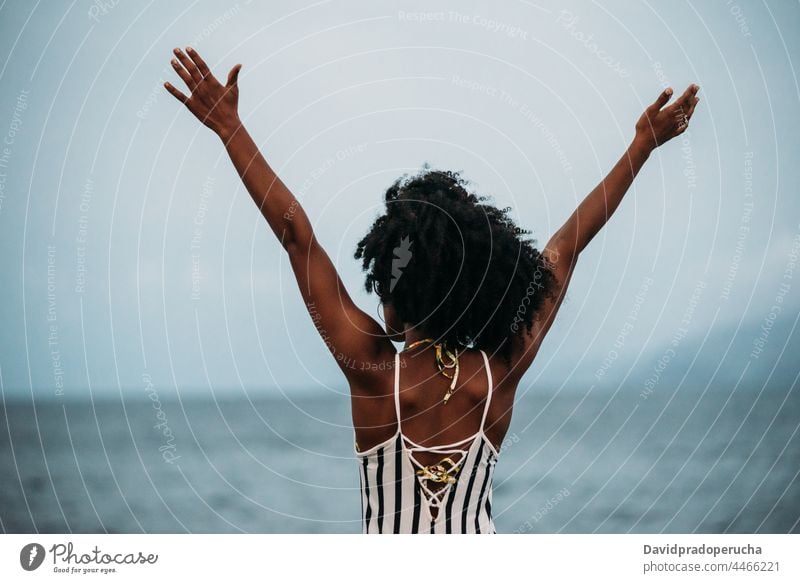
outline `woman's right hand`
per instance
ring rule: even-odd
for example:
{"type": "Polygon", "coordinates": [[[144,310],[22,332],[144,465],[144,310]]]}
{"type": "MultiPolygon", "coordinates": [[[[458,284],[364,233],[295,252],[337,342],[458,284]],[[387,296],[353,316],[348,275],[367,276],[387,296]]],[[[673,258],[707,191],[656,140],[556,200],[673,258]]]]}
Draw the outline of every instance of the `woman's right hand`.
{"type": "Polygon", "coordinates": [[[672,105],[666,106],[672,94],[672,88],[665,89],[653,104],[646,109],[637,122],[635,127],[636,131],[634,142],[648,150],[652,150],[685,131],[699,99],[696,95],[699,89],[698,85],[692,84],[685,91],[672,105]]]}
{"type": "Polygon", "coordinates": [[[168,82],[164,84],[166,89],[189,109],[202,123],[214,131],[223,139],[229,138],[241,125],[238,114],[238,75],[242,65],[236,64],[229,73],[226,85],[222,85],[211,73],[207,65],[195,50],[189,47],[186,54],[178,48],[174,49],[175,58],[171,61],[172,66],[191,91],[189,98],[168,82]]]}

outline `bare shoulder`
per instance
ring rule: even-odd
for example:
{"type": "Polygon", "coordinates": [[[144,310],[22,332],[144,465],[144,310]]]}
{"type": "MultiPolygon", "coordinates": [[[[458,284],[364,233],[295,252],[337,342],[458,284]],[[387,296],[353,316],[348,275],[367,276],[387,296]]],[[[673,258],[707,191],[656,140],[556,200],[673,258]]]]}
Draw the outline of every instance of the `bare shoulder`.
{"type": "Polygon", "coordinates": [[[502,390],[515,389],[521,375],[517,375],[516,359],[513,358],[509,359],[504,358],[500,353],[491,354],[487,353],[493,384],[495,391],[502,390]]]}
{"type": "Polygon", "coordinates": [[[370,397],[381,397],[392,393],[395,375],[397,351],[391,342],[387,341],[377,343],[374,352],[357,359],[351,359],[346,362],[340,362],[340,366],[344,372],[350,387],[353,396],[370,397]]]}
{"type": "Polygon", "coordinates": [[[492,374],[493,383],[491,400],[486,421],[485,430],[486,435],[495,448],[499,451],[509,428],[513,412],[516,391],[519,383],[519,376],[515,374],[510,363],[500,355],[489,356],[490,369],[492,374]]]}

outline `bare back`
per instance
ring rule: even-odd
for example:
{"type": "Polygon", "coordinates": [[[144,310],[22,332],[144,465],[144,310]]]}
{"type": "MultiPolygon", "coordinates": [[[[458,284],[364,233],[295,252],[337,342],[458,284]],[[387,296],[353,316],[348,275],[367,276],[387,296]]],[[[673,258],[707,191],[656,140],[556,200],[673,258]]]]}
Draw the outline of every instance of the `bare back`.
{"type": "MultiPolygon", "coordinates": [[[[410,439],[425,447],[460,441],[474,435],[479,429],[489,386],[489,381],[482,356],[478,350],[465,351],[459,355],[460,372],[455,390],[446,405],[442,401],[451,381],[438,370],[431,350],[400,352],[399,398],[402,432],[410,439]]],[[[358,451],[364,451],[391,438],[398,430],[393,393],[395,378],[394,366],[388,368],[378,379],[381,384],[380,390],[373,386],[371,392],[374,396],[357,396],[365,393],[353,387],[352,412],[358,451]]],[[[489,358],[494,385],[485,423],[485,434],[490,443],[498,450],[510,424],[515,386],[496,382],[505,376],[505,367],[500,367],[495,359],[489,358]]],[[[420,461],[424,463],[434,463],[438,461],[436,454],[421,452],[420,461]]]]}

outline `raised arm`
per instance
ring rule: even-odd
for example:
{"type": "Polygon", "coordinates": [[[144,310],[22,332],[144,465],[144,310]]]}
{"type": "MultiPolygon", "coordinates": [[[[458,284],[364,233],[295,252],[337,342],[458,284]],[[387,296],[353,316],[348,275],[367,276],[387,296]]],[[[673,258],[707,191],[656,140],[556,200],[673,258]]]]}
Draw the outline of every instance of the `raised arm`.
{"type": "Polygon", "coordinates": [[[637,174],[655,148],[685,131],[698,101],[697,95],[698,85],[690,85],[679,99],[665,107],[672,93],[671,88],[666,89],[643,113],[636,124],[634,137],[628,148],[605,178],[588,194],[565,223],[554,235],[548,246],[555,245],[562,256],[575,257],[583,250],[606,223],[619,205],[637,174]]]}
{"type": "Polygon", "coordinates": [[[345,289],[332,262],[315,237],[311,223],[302,206],[265,160],[238,116],[238,75],[242,65],[232,67],[225,86],[216,80],[203,60],[193,49],[188,48],[186,53],[176,48],[172,66],[191,91],[188,97],[169,83],[165,83],[165,88],[180,101],[202,122],[221,138],[234,165],[250,195],[287,253],[306,306],[319,333],[349,380],[362,377],[375,367],[365,366],[380,360],[393,350],[380,325],[356,306],[345,289]]]}
{"type": "Polygon", "coordinates": [[[699,99],[695,96],[700,87],[693,84],[671,105],[667,105],[672,93],[672,88],[666,89],[641,115],[635,126],[635,135],[630,145],[605,178],[587,195],[568,219],[549,240],[543,252],[558,282],[554,295],[546,300],[539,311],[532,333],[521,335],[515,367],[516,375],[520,376],[529,367],[563,300],[579,255],[607,222],[619,205],[634,179],[654,149],[685,131],[699,99]]]}

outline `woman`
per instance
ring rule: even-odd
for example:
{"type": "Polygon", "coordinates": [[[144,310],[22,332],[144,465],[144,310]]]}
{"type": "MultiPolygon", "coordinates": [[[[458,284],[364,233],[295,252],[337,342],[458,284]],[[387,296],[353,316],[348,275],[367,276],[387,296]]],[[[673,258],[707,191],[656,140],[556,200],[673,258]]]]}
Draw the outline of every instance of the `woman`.
{"type": "Polygon", "coordinates": [[[362,496],[362,531],[366,533],[495,533],[491,512],[492,476],[501,443],[510,424],[516,387],[532,362],[561,305],[579,255],[611,216],[652,150],[685,131],[698,101],[696,85],[691,85],[673,104],[667,105],[673,91],[667,88],[637,121],[633,141],[608,175],[583,201],[540,253],[506,214],[468,191],[465,182],[455,173],[424,168],[417,176],[400,178],[385,192],[386,212],[377,219],[354,253],[367,272],[366,288],[380,296],[386,329],[352,302],[328,256],[315,237],[311,223],[298,201],[265,161],[237,115],[239,64],[232,68],[224,85],[216,80],[201,57],[191,47],[184,52],[176,48],[172,66],[191,91],[188,97],[167,82],[164,87],[221,138],[242,181],[287,253],[310,316],[349,382],[362,496]],[[405,342],[404,349],[398,353],[392,341],[405,342]]]}

